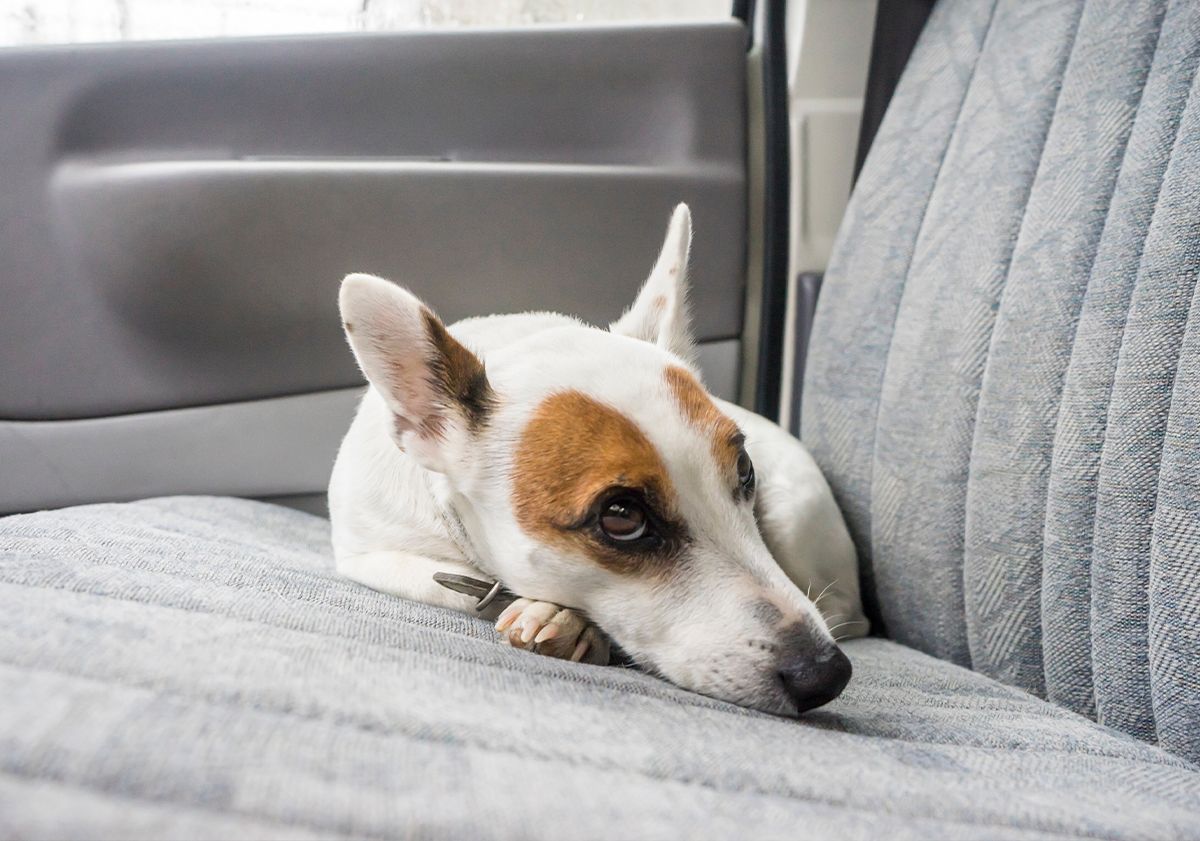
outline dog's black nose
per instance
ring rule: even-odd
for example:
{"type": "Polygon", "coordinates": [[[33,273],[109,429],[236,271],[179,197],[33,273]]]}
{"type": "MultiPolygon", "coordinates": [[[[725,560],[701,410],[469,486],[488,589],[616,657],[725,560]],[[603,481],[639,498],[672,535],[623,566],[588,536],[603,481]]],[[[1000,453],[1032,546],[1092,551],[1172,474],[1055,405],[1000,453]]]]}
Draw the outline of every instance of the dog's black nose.
{"type": "Polygon", "coordinates": [[[790,654],[781,661],[779,675],[787,693],[801,712],[820,707],[837,697],[848,683],[852,672],[851,662],[837,646],[830,642],[821,641],[803,653],[790,654]]]}

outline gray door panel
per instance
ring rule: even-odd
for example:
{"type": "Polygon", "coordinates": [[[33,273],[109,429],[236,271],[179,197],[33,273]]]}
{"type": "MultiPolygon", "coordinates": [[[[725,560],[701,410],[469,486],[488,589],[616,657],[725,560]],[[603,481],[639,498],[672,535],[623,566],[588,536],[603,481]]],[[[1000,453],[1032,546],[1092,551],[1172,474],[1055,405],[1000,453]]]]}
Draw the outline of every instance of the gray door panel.
{"type": "MultiPolygon", "coordinates": [[[[357,387],[288,397],[88,419],[53,421],[0,421],[0,514],[105,500],[128,500],[168,494],[227,494],[255,497],[282,497],[315,492],[323,496],[335,455],[364,389],[357,387]]],[[[736,399],[740,344],[737,340],[701,344],[699,357],[710,390],[724,399],[736,399]]]]}
{"type": "MultiPolygon", "coordinates": [[[[87,278],[87,292],[57,304],[75,310],[68,319],[55,319],[55,347],[30,361],[43,371],[20,389],[0,389],[0,416],[25,419],[83,416],[250,399],[353,385],[359,381],[335,312],[337,284],[348,271],[368,271],[405,283],[450,321],[487,312],[542,309],[575,313],[600,324],[615,319],[630,302],[655,257],[672,204],[682,199],[694,205],[696,225],[720,230],[740,226],[741,171],[732,167],[683,170],[611,165],[260,161],[64,165],[51,180],[56,234],[87,278]],[[110,351],[89,361],[88,350],[99,345],[110,351]],[[58,367],[74,357],[90,364],[58,367]]],[[[736,285],[742,256],[718,236],[695,239],[697,335],[707,340],[737,336],[740,318],[736,285]]]]}
{"type": "Polygon", "coordinates": [[[0,464],[0,511],[175,491],[295,496],[321,491],[348,413],[342,394],[361,383],[340,333],[335,305],[337,282],[349,271],[370,271],[405,283],[449,320],[495,312],[552,308],[602,324],[618,316],[650,269],[672,205],[687,200],[694,211],[693,303],[705,374],[717,392],[729,397],[737,387],[746,237],[744,30],[731,23],[549,28],[130,44],[0,50],[0,464]]]}
{"type": "Polygon", "coordinates": [[[30,422],[0,421],[0,451],[4,457],[4,477],[0,485],[0,513],[56,507],[99,500],[116,501],[174,494],[225,494],[260,497],[321,490],[327,485],[337,447],[349,427],[362,387],[283,398],[93,419],[30,422]]]}

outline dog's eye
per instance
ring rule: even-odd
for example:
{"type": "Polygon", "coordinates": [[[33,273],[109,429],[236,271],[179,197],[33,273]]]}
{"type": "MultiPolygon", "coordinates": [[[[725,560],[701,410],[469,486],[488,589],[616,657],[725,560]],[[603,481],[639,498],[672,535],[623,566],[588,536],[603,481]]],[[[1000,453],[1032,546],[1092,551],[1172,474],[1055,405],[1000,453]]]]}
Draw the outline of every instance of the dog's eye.
{"type": "Polygon", "coordinates": [[[755,479],[755,473],[752,460],[744,448],[739,453],[736,464],[739,483],[742,488],[748,491],[754,487],[755,479]]]}
{"type": "Polygon", "coordinates": [[[601,512],[599,519],[599,525],[605,536],[615,541],[626,542],[637,541],[646,535],[648,527],[648,519],[644,508],[632,499],[620,498],[607,503],[601,512]]]}

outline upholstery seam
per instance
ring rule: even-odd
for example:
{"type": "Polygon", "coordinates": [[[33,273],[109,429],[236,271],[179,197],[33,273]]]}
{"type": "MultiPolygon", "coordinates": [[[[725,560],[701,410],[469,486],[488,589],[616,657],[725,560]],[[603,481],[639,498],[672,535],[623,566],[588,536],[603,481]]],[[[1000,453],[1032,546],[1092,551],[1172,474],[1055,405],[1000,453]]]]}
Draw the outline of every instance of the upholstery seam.
{"type": "MultiPolygon", "coordinates": [[[[160,688],[130,686],[54,669],[16,667],[23,670],[42,673],[107,686],[114,685],[141,691],[153,696],[165,696],[184,701],[198,701],[206,706],[257,712],[282,718],[329,724],[390,739],[397,736],[406,740],[425,744],[451,746],[463,750],[475,749],[486,753],[503,754],[525,760],[564,765],[576,769],[615,773],[661,782],[678,784],[683,787],[701,788],[720,794],[761,796],[765,798],[817,804],[844,811],[863,812],[862,805],[847,799],[793,792],[787,793],[756,787],[731,788],[695,776],[675,777],[620,765],[586,760],[580,762],[569,758],[465,739],[459,736],[440,738],[379,726],[370,726],[339,715],[329,719],[307,715],[291,710],[267,710],[214,700],[160,688]]],[[[1012,822],[980,822],[958,818],[940,819],[967,826],[1013,828],[1012,822]]],[[[1116,757],[1101,757],[1156,768],[1188,772],[1189,769],[1116,757]]],[[[924,812],[898,812],[890,809],[873,813],[918,818],[928,817],[924,812]]],[[[1035,756],[1078,755],[1080,751],[1031,751],[1035,756]]],[[[983,752],[1008,754],[1013,750],[1009,748],[974,748],[983,752]]],[[[1090,834],[1065,831],[1065,837],[1084,839],[1095,837],[1090,834]]],[[[1033,831],[1047,831],[1043,827],[1019,826],[1015,828],[1033,831]]],[[[0,764],[0,773],[14,773],[0,764]]],[[[1149,795],[1147,791],[1131,792],[1142,797],[1149,795]]],[[[1185,805],[1172,802],[1172,807],[1186,809],[1185,805]]]]}
{"type": "Polygon", "coordinates": [[[882,600],[879,595],[876,556],[875,482],[878,463],[878,431],[883,405],[883,391],[891,368],[896,331],[909,289],[913,263],[924,232],[929,209],[937,192],[946,160],[962,122],[963,110],[975,82],[976,73],[991,34],[1000,0],[992,0],[992,7],[973,63],[959,103],[958,110],[938,163],[938,167],[924,205],[904,271],[901,289],[888,338],[888,349],[879,379],[875,415],[871,430],[871,463],[868,490],[871,500],[868,507],[869,545],[872,582],[875,591],[873,595],[882,618],[882,600]]]}
{"type": "MultiPolygon", "coordinates": [[[[1144,235],[1140,239],[1137,270],[1125,310],[1121,339],[1113,364],[1111,381],[1105,406],[1100,454],[1096,476],[1095,510],[1092,523],[1092,537],[1089,551],[1089,648],[1093,678],[1092,686],[1098,721],[1100,712],[1099,697],[1095,695],[1094,641],[1095,637],[1095,558],[1096,536],[1099,525],[1099,496],[1100,480],[1104,470],[1104,453],[1108,449],[1112,394],[1116,387],[1129,334],[1128,321],[1134,307],[1146,257],[1146,243],[1155,227],[1162,201],[1164,188],[1181,138],[1181,132],[1191,106],[1197,102],[1197,86],[1200,82],[1200,61],[1193,66],[1189,90],[1181,106],[1170,149],[1163,166],[1153,210],[1148,220],[1144,235]]],[[[1153,683],[1149,658],[1149,589],[1146,594],[1146,647],[1147,655],[1146,672],[1150,680],[1146,691],[1150,698],[1149,719],[1154,732],[1154,745],[1158,743],[1158,725],[1154,702],[1153,683]]],[[[1149,574],[1149,553],[1153,543],[1153,529],[1157,515],[1159,483],[1161,478],[1161,460],[1172,398],[1167,405],[1168,419],[1164,419],[1164,437],[1158,448],[1159,471],[1154,484],[1154,497],[1150,513],[1150,539],[1146,547],[1147,559],[1147,573],[1149,574]]],[[[1168,386],[1173,398],[1175,381],[1187,325],[1176,350],[1174,366],[1168,386]]],[[[1193,299],[1197,285],[1193,282],[1193,299]]],[[[1191,304],[1189,300],[1188,313],[1190,318],[1191,304]]]]}
{"type": "MultiPolygon", "coordinates": [[[[313,825],[286,821],[276,818],[259,816],[243,810],[231,810],[223,811],[191,801],[135,795],[126,792],[112,791],[99,786],[70,781],[59,775],[29,774],[18,773],[0,767],[0,776],[21,782],[36,784],[48,783],[78,792],[97,794],[122,802],[156,806],[180,807],[202,815],[231,818],[242,818],[264,824],[273,824],[279,830],[296,829],[311,832],[318,829],[322,832],[330,831],[313,825]]],[[[389,834],[375,834],[357,831],[352,835],[346,835],[337,830],[332,830],[338,833],[335,837],[344,839],[373,838],[381,841],[394,837],[389,834]]]]}
{"type": "MultiPolygon", "coordinates": [[[[419,655],[424,653],[418,647],[390,645],[340,634],[328,634],[315,630],[274,623],[263,620],[213,612],[176,605],[168,605],[121,596],[0,580],[0,584],[58,593],[67,592],[74,594],[186,613],[194,616],[236,621],[259,627],[317,637],[321,639],[336,639],[369,647],[373,650],[392,651],[398,650],[419,655]]],[[[748,718],[774,718],[768,714],[720,701],[683,690],[673,684],[668,685],[665,693],[657,686],[648,687],[637,684],[617,684],[580,679],[572,671],[532,673],[534,677],[542,679],[561,679],[573,684],[593,687],[611,692],[658,700],[669,700],[691,708],[738,714],[748,718]]],[[[483,658],[464,657],[443,652],[437,655],[457,662],[524,676],[531,675],[529,671],[509,666],[501,662],[492,663],[483,658]]],[[[403,620],[408,625],[418,630],[435,634],[445,633],[505,652],[509,648],[495,642],[403,620]]],[[[608,666],[621,671],[633,671],[637,674],[647,674],[618,666],[608,666]]],[[[548,665],[563,663],[553,658],[545,657],[548,665]]],[[[15,666],[19,665],[7,660],[0,661],[15,666]]]]}
{"type": "MultiPolygon", "coordinates": [[[[311,568],[278,566],[275,570],[298,574],[309,584],[319,584],[325,587],[325,592],[339,596],[329,603],[303,597],[310,591],[300,588],[294,588],[295,601],[317,607],[324,605],[335,607],[339,605],[352,606],[356,612],[356,616],[373,620],[411,622],[410,618],[393,614],[370,602],[395,599],[337,574],[329,576],[311,568]]],[[[105,557],[92,557],[89,563],[90,567],[127,572],[136,572],[177,583],[208,584],[223,592],[239,592],[243,589],[229,582],[190,574],[187,570],[169,572],[146,566],[124,566],[105,557]]],[[[0,583],[61,592],[71,592],[84,595],[105,595],[71,587],[59,587],[0,578],[0,583]]],[[[227,568],[239,572],[252,570],[256,559],[238,558],[227,568]]],[[[191,540],[197,538],[193,533],[151,526],[155,530],[165,532],[168,536],[191,540]]],[[[419,626],[469,639],[478,639],[473,635],[460,629],[419,626]]],[[[87,549],[110,549],[103,541],[83,541],[78,544],[87,549]]],[[[173,606],[119,596],[111,598],[163,607],[173,606]]],[[[271,588],[263,591],[281,597],[286,594],[271,588]]],[[[407,599],[398,599],[403,603],[424,604],[407,599]]],[[[4,554],[0,551],[0,569],[3,569],[4,554]]],[[[453,611],[456,616],[469,617],[469,614],[453,611]]]]}
{"type": "MultiPolygon", "coordinates": [[[[776,717],[688,692],[670,684],[663,690],[657,686],[644,686],[639,683],[618,683],[579,680],[572,672],[553,671],[531,673],[539,680],[564,680],[572,684],[595,688],[609,694],[675,703],[682,707],[736,715],[747,719],[776,721],[776,717]]],[[[414,646],[394,645],[234,615],[139,600],[122,596],[103,595],[77,590],[26,584],[0,580],[0,584],[57,593],[66,593],[186,613],[196,616],[240,622],[262,628],[359,644],[375,651],[391,652],[398,651],[417,656],[434,656],[414,646]]],[[[1079,717],[1081,723],[1099,728],[1101,733],[1111,738],[1128,739],[1140,747],[1146,743],[1120,731],[1108,728],[1086,717],[1040,698],[1022,689],[1005,684],[979,673],[964,669],[970,674],[994,683],[1006,695],[992,699],[1003,703],[979,708],[980,712],[1012,712],[1010,705],[1032,702],[1048,707],[1055,716],[1079,717]]],[[[936,740],[907,740],[885,735],[863,733],[824,726],[814,719],[809,725],[861,739],[884,739],[906,744],[929,745],[969,748],[975,750],[1018,750],[1044,754],[1069,753],[1116,759],[1127,759],[1116,754],[1073,748],[1069,751],[1040,751],[1035,748],[994,748],[936,740]]],[[[462,664],[524,676],[532,674],[502,662],[442,652],[436,655],[462,664]]],[[[19,669],[83,678],[98,683],[115,686],[128,685],[56,669],[32,666],[2,657],[0,664],[19,669]]],[[[482,645],[505,651],[505,647],[489,641],[403,620],[416,630],[435,634],[449,633],[482,645]]],[[[931,660],[936,664],[964,668],[892,641],[887,642],[931,660]]],[[[1200,770],[1183,757],[1163,750],[1166,758],[1200,770]]],[[[1175,767],[1165,763],[1143,760],[1157,767],[1175,767]]],[[[925,705],[923,709],[946,709],[937,705],[925,705]]],[[[170,693],[182,697],[190,697],[179,693],[170,693]]]]}
{"type": "MultiPolygon", "coordinates": [[[[1133,759],[1116,753],[1073,747],[1068,750],[1044,750],[1033,747],[993,747],[927,739],[915,740],[880,734],[858,732],[824,725],[821,719],[808,720],[805,724],[827,732],[835,732],[860,740],[884,740],[903,744],[954,747],[974,750],[1030,753],[1042,755],[1079,755],[1135,762],[1156,767],[1200,769],[1184,757],[1152,746],[1121,731],[1110,728],[1039,698],[1023,690],[995,681],[995,688],[1004,691],[1005,696],[986,700],[1002,702],[976,708],[979,713],[1029,712],[1048,721],[1078,718],[1074,723],[1097,729],[1099,734],[1120,741],[1128,741],[1132,747],[1156,749],[1163,753],[1162,757],[1133,759]],[[1027,704],[1032,701],[1036,706],[1027,710],[1013,709],[1011,705],[1027,704]]],[[[678,698],[672,684],[665,694],[635,691],[641,688],[637,684],[619,685],[604,683],[582,682],[585,686],[626,697],[678,703],[680,707],[737,715],[747,719],[793,724],[797,722],[688,693],[678,698]]],[[[19,670],[77,678],[101,685],[132,687],[183,698],[196,698],[210,705],[246,709],[228,701],[156,687],[150,680],[132,684],[50,667],[30,665],[7,658],[0,658],[0,665],[19,670]]],[[[530,673],[508,668],[502,665],[444,653],[435,655],[463,664],[525,675],[530,673]]],[[[231,617],[238,621],[289,632],[328,638],[316,632],[231,617]]],[[[415,648],[392,646],[370,642],[361,642],[372,649],[398,650],[419,656],[427,654],[415,648]]],[[[369,722],[355,721],[352,716],[339,716],[355,729],[376,732],[379,728],[369,722]]],[[[564,678],[578,685],[569,675],[550,673],[533,673],[533,677],[548,681],[564,678]]],[[[281,714],[295,715],[306,720],[319,720],[315,717],[282,710],[275,710],[281,714]]],[[[945,710],[944,706],[926,704],[920,709],[945,710]]],[[[916,649],[904,649],[928,657],[916,649]]],[[[827,710],[828,714],[837,715],[837,710],[827,710]]],[[[335,639],[354,640],[339,636],[335,639]]],[[[195,612],[199,615],[218,615],[195,612]]],[[[936,660],[939,665],[947,661],[936,660]]]]}
{"type": "MultiPolygon", "coordinates": [[[[973,466],[976,460],[980,412],[992,362],[997,323],[1003,311],[1014,259],[1021,245],[1022,233],[1026,228],[1030,200],[1043,170],[1047,146],[1058,118],[1061,99],[1079,44],[1079,35],[1089,2],[1084,0],[1080,4],[1069,47],[1057,76],[1059,85],[1042,139],[1035,169],[1024,191],[1020,206],[1021,212],[1012,240],[1012,245],[1004,259],[1003,277],[996,300],[995,311],[990,328],[972,420],[972,432],[970,450],[967,457],[961,542],[963,561],[960,571],[962,582],[964,628],[969,655],[973,669],[976,657],[973,649],[970,616],[968,609],[967,558],[970,545],[968,538],[973,480],[973,466]]],[[[1037,640],[1038,660],[1042,660],[1040,634],[1037,640]]],[[[1044,664],[1041,679],[1043,695],[1045,691],[1044,664]]],[[[1037,696],[1037,692],[1030,689],[1030,694],[1037,696]]]]}
{"type": "MultiPolygon", "coordinates": [[[[1184,325],[1176,351],[1168,386],[1170,397],[1167,402],[1166,415],[1163,421],[1163,436],[1159,445],[1150,522],[1149,542],[1146,547],[1147,579],[1146,602],[1146,636],[1147,670],[1149,678],[1150,714],[1155,736],[1155,746],[1159,744],[1158,708],[1151,640],[1151,597],[1153,578],[1153,555],[1154,537],[1158,520],[1159,499],[1162,480],[1162,457],[1166,447],[1172,411],[1175,405],[1175,396],[1180,364],[1197,293],[1200,289],[1200,276],[1193,270],[1191,295],[1188,302],[1184,325]]],[[[1167,180],[1180,138],[1179,133],[1190,109],[1197,101],[1197,83],[1200,79],[1194,72],[1188,96],[1180,113],[1180,121],[1163,174],[1163,182],[1167,180]]],[[[1156,217],[1162,193],[1160,185],[1159,197],[1147,233],[1148,238],[1156,217]]]]}
{"type": "MultiPolygon", "coordinates": [[[[319,832],[332,831],[319,823],[289,823],[244,809],[232,809],[224,811],[198,805],[191,801],[167,797],[132,796],[125,793],[112,792],[100,786],[68,781],[60,777],[48,775],[23,775],[0,768],[0,775],[32,783],[50,783],[77,790],[144,804],[181,807],[205,814],[276,824],[281,827],[319,832]]],[[[932,817],[925,813],[899,813],[889,810],[877,810],[866,814],[896,816],[965,827],[983,828],[1014,829],[1037,838],[1050,837],[1086,840],[1097,838],[1092,834],[1079,834],[1053,829],[1048,830],[1033,826],[1014,826],[1010,823],[994,822],[985,823],[958,818],[932,817]]],[[[835,811],[863,814],[865,810],[831,801],[804,798],[746,789],[722,789],[675,779],[650,777],[651,779],[678,784],[682,787],[704,788],[718,795],[744,795],[779,800],[798,805],[809,804],[825,807],[835,811]]],[[[338,833],[337,838],[355,839],[362,838],[385,840],[397,838],[395,832],[373,833],[356,830],[353,835],[340,834],[341,830],[331,830],[338,833]]]]}
{"type": "MultiPolygon", "coordinates": [[[[529,675],[542,680],[564,680],[572,684],[590,686],[608,692],[659,701],[671,701],[690,708],[737,714],[747,718],[774,720],[770,715],[689,692],[673,684],[644,686],[640,682],[582,681],[571,671],[552,670],[532,673],[501,661],[489,662],[488,658],[442,653],[438,655],[459,663],[502,672],[529,675]]],[[[61,593],[183,613],[194,616],[237,622],[261,628],[358,644],[373,651],[402,652],[420,657],[429,655],[421,647],[368,640],[336,632],[327,633],[322,630],[189,606],[148,601],[124,595],[97,593],[71,587],[59,587],[0,579],[0,586],[12,586],[49,593],[61,593]]],[[[1018,687],[1007,685],[979,673],[963,669],[981,680],[995,682],[989,689],[1000,689],[1005,695],[992,699],[1004,703],[981,708],[981,712],[1009,712],[1009,704],[1021,704],[1029,700],[1048,705],[1054,712],[1074,716],[1078,714],[1047,702],[1018,687]]],[[[434,626],[424,625],[404,617],[390,617],[418,632],[434,635],[445,635],[504,652],[508,649],[492,640],[434,626]]],[[[890,640],[882,640],[913,654],[918,654],[940,666],[948,662],[890,640]]],[[[646,673],[613,665],[608,668],[654,677],[646,673]]],[[[22,668],[33,668],[13,661],[0,659],[0,663],[22,668]]],[[[544,658],[548,666],[560,664],[553,658],[544,658]]],[[[838,731],[857,736],[875,737],[850,731],[838,731]]],[[[925,705],[926,709],[945,709],[937,705],[925,705]]],[[[1108,731],[1108,735],[1125,735],[1118,731],[1108,731]]],[[[954,744],[932,740],[929,744],[954,744]]],[[[1084,721],[1101,726],[1085,717],[1081,717],[1084,721]]]]}
{"type": "MultiPolygon", "coordinates": [[[[1057,443],[1064,416],[1064,392],[1070,376],[1071,362],[1079,343],[1079,332],[1089,293],[1096,278],[1096,263],[1113,217],[1112,213],[1113,201],[1121,184],[1121,175],[1128,159],[1129,145],[1133,138],[1145,99],[1145,93],[1155,66],[1166,18],[1173,0],[1164,0],[1153,50],[1139,94],[1137,106],[1133,115],[1129,132],[1122,149],[1122,160],[1113,183],[1106,206],[1105,218],[1100,230],[1088,269],[1088,277],[1076,316],[1070,349],[1071,356],[1059,382],[1049,475],[1046,484],[1042,518],[1043,525],[1040,546],[1042,561],[1042,590],[1044,594],[1046,577],[1045,550],[1050,527],[1049,518],[1054,469],[1058,451],[1057,443]]],[[[1090,720],[1095,720],[1096,703],[1094,680],[1095,676],[1092,664],[1091,623],[1090,618],[1087,637],[1088,651],[1086,662],[1092,705],[1092,715],[1083,714],[1090,720]]],[[[1091,596],[1091,552],[1094,545],[1094,529],[1097,511],[1093,502],[1089,543],[1087,554],[1089,595],[1089,615],[1091,596]]],[[[1108,411],[1110,406],[1112,386],[1110,382],[1104,402],[1101,435],[1106,436],[1108,411]]],[[[1049,700],[1049,688],[1046,684],[1046,653],[1043,645],[1042,656],[1043,683],[1046,687],[1047,700],[1049,700]]],[[[1120,330],[1123,335],[1129,311],[1128,305],[1124,311],[1120,330]]],[[[1045,638],[1044,614],[1040,619],[1042,638],[1045,638]]],[[[1159,181],[1160,194],[1164,178],[1159,181]]],[[[1099,467],[1097,463],[1097,486],[1099,467]]],[[[1132,286],[1129,294],[1132,301],[1132,286]]],[[[1140,243],[1144,247],[1145,237],[1140,243]]]]}

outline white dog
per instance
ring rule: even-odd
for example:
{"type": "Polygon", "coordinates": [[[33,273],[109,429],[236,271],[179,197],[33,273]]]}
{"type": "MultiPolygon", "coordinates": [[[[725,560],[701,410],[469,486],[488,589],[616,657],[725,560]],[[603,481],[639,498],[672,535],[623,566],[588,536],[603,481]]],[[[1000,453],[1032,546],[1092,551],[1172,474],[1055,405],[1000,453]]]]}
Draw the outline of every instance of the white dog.
{"type": "Polygon", "coordinates": [[[471,612],[476,600],[443,588],[432,579],[439,572],[491,577],[522,597],[505,610],[496,625],[511,643],[557,657],[608,662],[607,635],[639,664],[688,689],[762,710],[793,715],[836,698],[850,677],[850,665],[831,634],[827,621],[855,636],[867,631],[859,597],[855,551],[826,481],[803,446],[773,423],[706,393],[694,366],[685,301],[691,215],[683,204],[673,214],[660,257],[634,305],[605,331],[560,314],[535,313],[468,319],[448,328],[412,294],[380,278],[355,273],[341,284],[340,307],[348,341],[370,385],[337,457],[329,493],[334,550],[341,574],[385,593],[471,612]]]}

